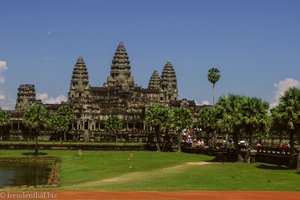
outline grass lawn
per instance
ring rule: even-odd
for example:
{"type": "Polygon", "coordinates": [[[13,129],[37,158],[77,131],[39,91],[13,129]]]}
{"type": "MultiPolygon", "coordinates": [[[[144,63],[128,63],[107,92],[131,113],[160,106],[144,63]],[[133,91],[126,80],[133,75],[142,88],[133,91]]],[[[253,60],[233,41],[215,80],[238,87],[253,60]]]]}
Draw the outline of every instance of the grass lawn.
{"type": "MultiPolygon", "coordinates": [[[[62,160],[61,172],[60,176],[61,180],[61,187],[56,189],[87,189],[110,190],[212,190],[271,190],[300,191],[300,173],[295,170],[292,170],[282,167],[260,163],[209,163],[205,165],[185,164],[188,162],[193,162],[210,161],[212,157],[201,155],[181,153],[164,153],[140,151],[133,152],[125,151],[83,151],[83,156],[78,156],[77,151],[59,150],[44,150],[40,151],[50,156],[59,156],[62,160]]],[[[0,157],[11,157],[24,156],[23,153],[33,152],[31,150],[0,150],[0,157]]]]}

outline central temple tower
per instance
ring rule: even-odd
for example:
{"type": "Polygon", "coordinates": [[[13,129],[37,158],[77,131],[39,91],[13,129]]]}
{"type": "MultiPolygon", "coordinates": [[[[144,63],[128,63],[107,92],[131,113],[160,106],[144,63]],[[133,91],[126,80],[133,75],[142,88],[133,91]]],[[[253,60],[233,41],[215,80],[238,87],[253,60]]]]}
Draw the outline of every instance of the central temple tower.
{"type": "Polygon", "coordinates": [[[129,58],[123,43],[124,42],[120,42],[115,52],[112,62],[111,68],[110,75],[107,79],[107,83],[103,85],[106,87],[117,87],[123,89],[129,89],[133,87],[134,87],[134,79],[131,75],[131,68],[129,58]]]}

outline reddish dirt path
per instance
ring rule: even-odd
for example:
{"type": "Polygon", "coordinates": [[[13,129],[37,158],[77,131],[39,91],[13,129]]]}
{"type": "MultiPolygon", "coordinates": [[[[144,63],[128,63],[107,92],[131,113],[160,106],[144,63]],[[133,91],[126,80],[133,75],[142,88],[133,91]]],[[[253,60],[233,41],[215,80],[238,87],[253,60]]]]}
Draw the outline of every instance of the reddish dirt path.
{"type": "Polygon", "coordinates": [[[300,192],[284,192],[256,191],[185,191],[163,192],[129,192],[107,191],[60,191],[54,192],[50,192],[57,195],[56,198],[42,198],[48,200],[52,199],[67,200],[195,200],[199,199],[204,200],[208,199],[211,200],[257,200],[255,199],[264,200],[300,200],[300,192]]]}
{"type": "Polygon", "coordinates": [[[300,192],[269,192],[247,191],[194,191],[156,192],[108,192],[86,191],[62,191],[57,193],[57,199],[90,200],[90,199],[121,200],[163,200],[170,199],[168,200],[186,199],[190,199],[194,200],[198,199],[221,200],[248,199],[247,200],[257,199],[262,200],[300,200],[300,192]]]}

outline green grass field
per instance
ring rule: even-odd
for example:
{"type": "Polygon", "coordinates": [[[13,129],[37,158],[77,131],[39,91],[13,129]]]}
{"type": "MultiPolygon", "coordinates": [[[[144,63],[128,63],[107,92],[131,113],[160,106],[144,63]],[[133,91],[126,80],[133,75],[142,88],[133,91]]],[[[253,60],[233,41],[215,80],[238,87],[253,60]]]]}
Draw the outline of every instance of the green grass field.
{"type": "MultiPolygon", "coordinates": [[[[61,180],[61,187],[56,189],[87,189],[110,190],[144,190],[165,190],[169,191],[176,190],[271,190],[294,191],[300,191],[300,173],[295,170],[291,170],[287,168],[260,163],[218,163],[210,162],[200,166],[199,162],[212,160],[213,157],[202,155],[179,153],[165,153],[138,151],[134,152],[124,151],[83,151],[83,155],[79,156],[77,151],[50,150],[40,151],[50,156],[59,156],[62,160],[61,172],[60,176],[61,180]],[[187,164],[189,161],[194,163],[187,164]]],[[[23,153],[33,152],[30,150],[0,150],[0,157],[15,157],[24,156],[23,153]]]]}

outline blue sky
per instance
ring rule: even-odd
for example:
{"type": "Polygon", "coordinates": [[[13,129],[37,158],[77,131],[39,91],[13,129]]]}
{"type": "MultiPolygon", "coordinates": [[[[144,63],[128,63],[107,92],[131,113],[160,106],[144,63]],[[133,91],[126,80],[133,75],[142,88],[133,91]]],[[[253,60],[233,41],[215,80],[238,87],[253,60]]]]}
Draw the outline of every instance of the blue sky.
{"type": "Polygon", "coordinates": [[[176,71],[178,82],[180,98],[195,99],[199,104],[204,101],[212,102],[212,86],[207,80],[207,70],[213,66],[219,68],[221,72],[221,78],[216,87],[216,95],[220,96],[230,93],[259,97],[270,103],[274,103],[280,94],[291,85],[300,86],[300,1],[296,0],[157,0],[122,0],[111,1],[107,0],[26,0],[22,1],[14,0],[0,0],[0,106],[5,108],[13,106],[19,84],[30,83],[35,84],[40,97],[46,102],[54,102],[67,96],[73,67],[78,56],[83,56],[88,68],[90,82],[91,86],[102,86],[109,74],[112,57],[119,42],[123,41],[128,52],[131,63],[132,74],[137,84],[146,87],[154,69],[160,72],[167,61],[171,61],[176,71]]]}

